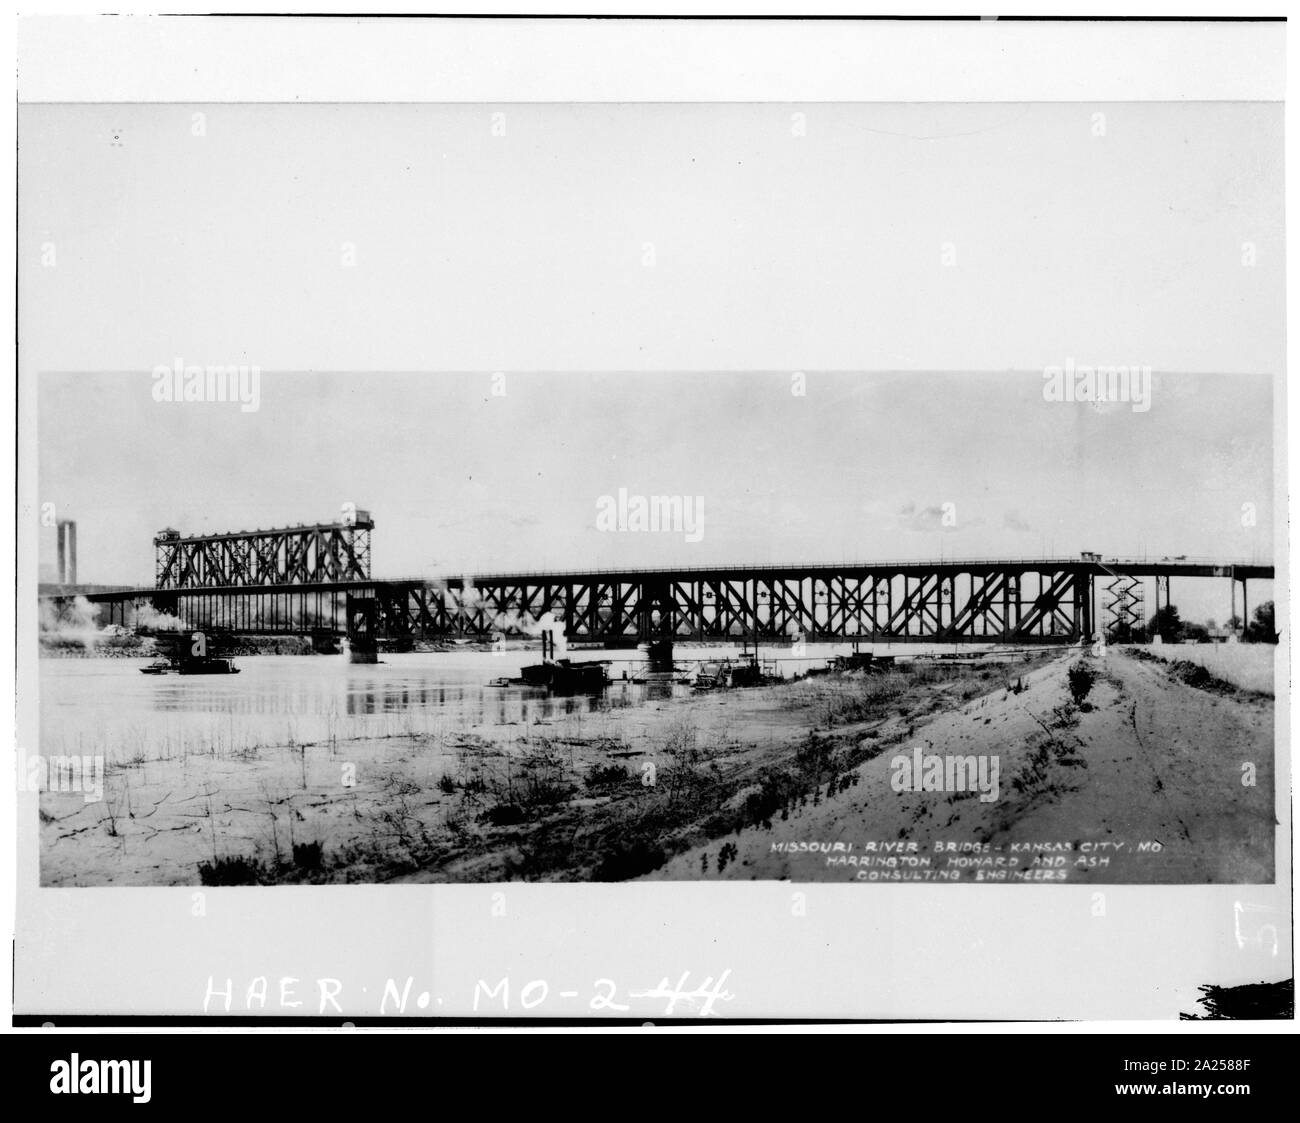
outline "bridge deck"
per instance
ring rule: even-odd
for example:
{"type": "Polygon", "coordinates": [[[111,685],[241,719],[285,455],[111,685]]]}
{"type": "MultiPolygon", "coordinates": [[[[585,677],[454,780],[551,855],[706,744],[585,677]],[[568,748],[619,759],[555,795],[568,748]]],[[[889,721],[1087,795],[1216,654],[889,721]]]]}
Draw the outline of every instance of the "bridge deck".
{"type": "MultiPolygon", "coordinates": [[[[1237,582],[1273,578],[1274,567],[1253,562],[1192,558],[1127,559],[1088,557],[1059,558],[905,560],[803,565],[764,565],[477,575],[437,580],[402,578],[133,589],[85,594],[88,601],[106,606],[100,622],[139,622],[139,605],[181,617],[189,626],[268,634],[302,634],[316,630],[410,638],[533,633],[544,617],[560,622],[570,639],[606,642],[667,636],[689,639],[803,636],[809,640],[859,638],[883,642],[1073,642],[1096,633],[1098,582],[1127,582],[1130,586],[1143,577],[1228,578],[1237,582]]],[[[66,603],[67,594],[44,598],[66,603]]]]}
{"type": "MultiPolygon", "coordinates": [[[[627,584],[658,580],[732,580],[742,578],[771,577],[783,580],[834,576],[936,573],[950,575],[999,571],[1038,572],[1091,572],[1099,577],[1115,575],[1139,577],[1161,576],[1226,577],[1241,580],[1274,579],[1274,566],[1253,561],[1200,558],[1153,559],[1109,558],[1095,559],[1057,558],[905,560],[801,564],[706,566],[641,569],[592,569],[543,572],[512,572],[451,576],[444,578],[412,577],[369,578],[344,581],[185,586],[168,588],[115,586],[82,594],[92,601],[151,598],[159,594],[192,595],[203,593],[238,595],[303,592],[342,592],[372,587],[427,586],[457,589],[509,584],[546,585],[597,582],[627,584]]],[[[64,597],[70,593],[44,587],[41,597],[64,597]]]]}

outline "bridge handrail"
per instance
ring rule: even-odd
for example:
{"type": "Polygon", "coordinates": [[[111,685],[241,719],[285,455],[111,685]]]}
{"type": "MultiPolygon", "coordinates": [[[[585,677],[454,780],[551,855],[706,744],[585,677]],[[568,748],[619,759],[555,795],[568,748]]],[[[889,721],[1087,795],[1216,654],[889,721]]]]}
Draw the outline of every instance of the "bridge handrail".
{"type": "MultiPolygon", "coordinates": [[[[1227,559],[1188,555],[1175,557],[1085,557],[904,559],[802,563],[787,562],[746,565],[717,565],[520,572],[466,573],[437,577],[419,576],[375,577],[324,583],[356,586],[398,584],[436,586],[452,580],[471,585],[479,583],[528,580],[561,583],[568,579],[591,578],[632,578],[648,575],[743,574],[789,571],[956,567],[986,568],[1017,567],[1048,569],[1092,565],[1101,567],[1180,566],[1194,567],[1273,569],[1273,563],[1242,559],[1227,559]]],[[[120,595],[175,594],[249,590],[271,593],[304,588],[303,584],[286,582],[239,586],[172,585],[162,586],[117,587],[112,591],[120,595]]],[[[102,592],[86,595],[103,597],[111,594],[102,592]]],[[[41,593],[45,597],[69,594],[41,593]]]]}
{"type": "Polygon", "coordinates": [[[663,573],[747,573],[777,570],[811,570],[903,568],[1032,566],[1059,567],[1093,564],[1126,566],[1163,565],[1213,566],[1219,568],[1273,568],[1272,563],[1241,559],[1226,559],[1203,556],[1181,555],[1177,557],[1116,557],[970,558],[940,558],[890,559],[873,561],[805,562],[778,562],[748,565],[723,564],[711,565],[646,567],[626,569],[590,569],[523,572],[497,572],[450,574],[438,577],[414,577],[384,578],[384,582],[421,582],[435,584],[451,580],[462,581],[473,580],[486,581],[515,580],[528,577],[563,578],[617,576],[638,576],[663,573]]]}

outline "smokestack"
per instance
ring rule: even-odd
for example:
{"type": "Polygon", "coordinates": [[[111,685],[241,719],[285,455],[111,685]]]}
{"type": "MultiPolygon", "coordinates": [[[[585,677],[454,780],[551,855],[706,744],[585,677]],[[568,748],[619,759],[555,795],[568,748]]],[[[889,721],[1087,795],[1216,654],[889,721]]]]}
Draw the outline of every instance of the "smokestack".
{"type": "Polygon", "coordinates": [[[76,585],[77,556],[76,543],[76,522],[71,520],[59,520],[56,525],[58,577],[59,583],[65,585],[76,585]]]}

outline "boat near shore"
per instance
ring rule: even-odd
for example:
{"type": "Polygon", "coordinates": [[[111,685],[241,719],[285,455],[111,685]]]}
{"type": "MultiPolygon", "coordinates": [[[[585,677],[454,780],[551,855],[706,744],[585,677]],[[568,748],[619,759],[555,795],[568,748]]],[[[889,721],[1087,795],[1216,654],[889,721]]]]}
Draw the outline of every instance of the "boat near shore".
{"type": "Polygon", "coordinates": [[[160,660],[139,669],[143,674],[156,675],[174,674],[181,675],[227,675],[240,673],[238,668],[230,660],[221,658],[198,658],[177,662],[160,660]]]}
{"type": "Polygon", "coordinates": [[[523,667],[519,679],[498,678],[489,685],[498,686],[526,686],[545,689],[558,694],[575,694],[598,693],[604,690],[608,681],[607,665],[603,662],[588,662],[574,663],[565,657],[523,667]]]}
{"type": "Polygon", "coordinates": [[[141,673],[149,675],[222,675],[239,674],[239,669],[230,659],[208,654],[209,642],[220,642],[215,639],[211,641],[201,633],[184,630],[171,632],[159,632],[152,637],[159,653],[163,657],[140,669],[141,673]]]}

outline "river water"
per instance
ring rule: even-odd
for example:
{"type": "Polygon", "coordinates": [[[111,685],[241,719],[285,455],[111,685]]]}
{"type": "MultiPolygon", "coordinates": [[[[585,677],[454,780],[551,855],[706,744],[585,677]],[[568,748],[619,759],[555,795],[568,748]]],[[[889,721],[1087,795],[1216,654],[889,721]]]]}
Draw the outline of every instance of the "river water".
{"type": "MultiPolygon", "coordinates": [[[[109,762],[218,750],[222,755],[272,746],[439,733],[480,725],[527,723],[567,713],[614,709],[689,693],[689,687],[666,682],[633,683],[646,668],[645,656],[637,651],[583,651],[570,653],[574,661],[608,660],[611,683],[603,696],[553,696],[540,689],[489,686],[494,678],[518,676],[523,665],[539,661],[537,651],[462,651],[382,655],[380,665],[350,665],[340,656],[262,656],[235,658],[240,674],[211,676],[143,675],[139,669],[153,660],[116,658],[42,659],[40,667],[40,749],[47,755],[104,755],[109,762]]],[[[846,645],[817,645],[797,659],[789,647],[760,650],[786,677],[825,663],[832,655],[849,650],[846,645]]],[[[692,673],[699,661],[735,657],[741,649],[725,647],[678,648],[677,675],[692,673]]],[[[921,653],[916,645],[909,645],[908,655],[921,653]]]]}

